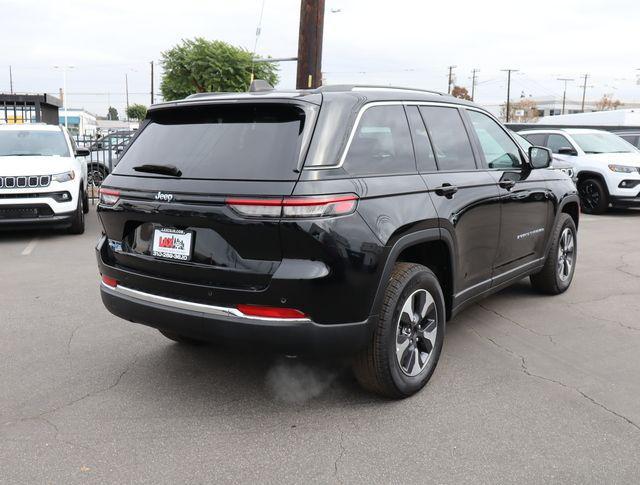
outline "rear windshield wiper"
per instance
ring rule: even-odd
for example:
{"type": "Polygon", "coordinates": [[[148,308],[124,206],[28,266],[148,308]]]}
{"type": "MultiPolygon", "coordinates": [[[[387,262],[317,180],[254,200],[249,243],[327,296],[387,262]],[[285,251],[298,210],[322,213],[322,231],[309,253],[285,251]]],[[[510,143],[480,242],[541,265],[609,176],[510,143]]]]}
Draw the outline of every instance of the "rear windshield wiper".
{"type": "Polygon", "coordinates": [[[142,165],[133,167],[134,170],[139,172],[154,173],[179,177],[182,175],[182,172],[176,167],[172,165],[146,164],[142,165]]]}

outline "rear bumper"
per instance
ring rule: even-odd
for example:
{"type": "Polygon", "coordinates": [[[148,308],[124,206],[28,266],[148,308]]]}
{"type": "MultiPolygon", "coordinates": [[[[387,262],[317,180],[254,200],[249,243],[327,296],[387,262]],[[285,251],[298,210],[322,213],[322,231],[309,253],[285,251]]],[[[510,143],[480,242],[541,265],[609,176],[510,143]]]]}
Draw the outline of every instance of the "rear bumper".
{"type": "Polygon", "coordinates": [[[207,341],[244,341],[256,343],[273,350],[294,354],[349,354],[354,353],[366,346],[370,333],[371,319],[361,322],[338,324],[319,324],[307,319],[283,320],[247,317],[234,314],[235,309],[205,305],[193,302],[173,299],[120,287],[113,288],[101,283],[101,298],[106,308],[115,315],[129,321],[207,341]]]}

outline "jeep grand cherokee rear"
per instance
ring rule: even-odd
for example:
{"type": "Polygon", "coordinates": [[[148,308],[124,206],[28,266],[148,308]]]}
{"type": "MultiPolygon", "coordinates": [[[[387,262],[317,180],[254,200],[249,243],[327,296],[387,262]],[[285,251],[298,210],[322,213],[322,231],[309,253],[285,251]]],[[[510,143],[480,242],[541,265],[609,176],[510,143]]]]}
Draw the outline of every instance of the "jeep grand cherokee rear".
{"type": "Polygon", "coordinates": [[[112,174],[104,181],[98,212],[105,232],[97,248],[102,279],[102,298],[109,311],[124,318],[155,327],[174,340],[196,339],[209,340],[236,338],[267,342],[288,352],[323,351],[357,347],[365,340],[369,310],[364,302],[357,305],[349,295],[356,289],[368,267],[351,245],[377,245],[375,237],[355,211],[358,199],[350,192],[292,196],[318,113],[317,96],[301,100],[199,103],[195,102],[164,106],[151,111],[148,119],[112,174]],[[350,242],[344,234],[356,235],[350,242]]]}

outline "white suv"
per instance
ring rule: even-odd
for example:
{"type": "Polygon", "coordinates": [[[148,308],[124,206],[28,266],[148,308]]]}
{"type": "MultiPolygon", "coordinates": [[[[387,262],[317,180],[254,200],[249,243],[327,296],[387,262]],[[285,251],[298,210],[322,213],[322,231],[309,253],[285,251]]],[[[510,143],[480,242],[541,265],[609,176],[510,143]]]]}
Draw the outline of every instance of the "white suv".
{"type": "Polygon", "coordinates": [[[606,131],[589,129],[540,129],[519,131],[521,135],[534,145],[547,147],[552,150],[554,159],[569,163],[574,167],[578,181],[577,186],[581,201],[582,209],[585,213],[602,214],[608,209],[609,205],[622,206],[640,205],[640,151],[635,147],[617,135],[606,131]]]}
{"type": "Polygon", "coordinates": [[[0,228],[19,227],[30,225],[48,225],[68,228],[70,233],[79,234],[84,233],[84,215],[88,210],[87,195],[85,190],[87,177],[86,163],[80,157],[88,155],[89,150],[77,148],[64,127],[40,124],[23,124],[21,125],[0,125],[0,228]]]}

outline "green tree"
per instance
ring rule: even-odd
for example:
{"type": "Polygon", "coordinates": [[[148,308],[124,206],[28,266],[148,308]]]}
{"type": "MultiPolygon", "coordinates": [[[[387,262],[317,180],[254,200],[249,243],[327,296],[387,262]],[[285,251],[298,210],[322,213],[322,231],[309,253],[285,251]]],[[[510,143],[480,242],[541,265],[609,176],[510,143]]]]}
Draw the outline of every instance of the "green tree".
{"type": "Polygon", "coordinates": [[[110,120],[119,120],[117,108],[111,106],[108,108],[107,119],[110,120]]]}
{"type": "Polygon", "coordinates": [[[233,46],[222,41],[210,41],[199,37],[192,40],[184,40],[169,50],[162,53],[162,64],[164,73],[161,84],[161,91],[164,99],[168,101],[183,98],[191,94],[199,92],[246,92],[250,84],[252,69],[255,79],[262,79],[274,85],[278,82],[277,65],[269,62],[261,62],[253,63],[254,54],[244,49],[233,46]]]}
{"type": "Polygon", "coordinates": [[[147,107],[141,104],[131,104],[126,110],[127,117],[130,119],[139,120],[143,120],[146,116],[147,111],[147,107]]]}

